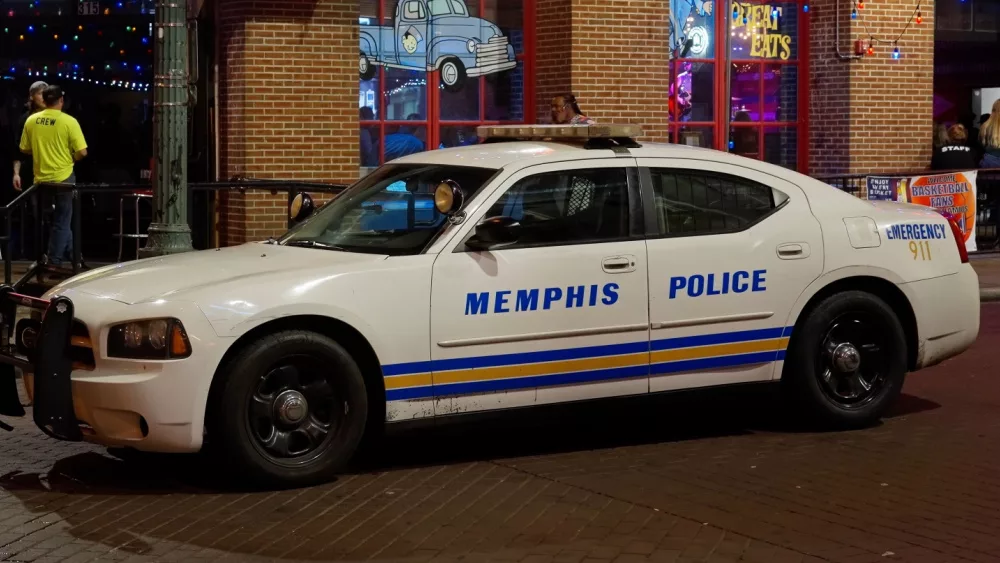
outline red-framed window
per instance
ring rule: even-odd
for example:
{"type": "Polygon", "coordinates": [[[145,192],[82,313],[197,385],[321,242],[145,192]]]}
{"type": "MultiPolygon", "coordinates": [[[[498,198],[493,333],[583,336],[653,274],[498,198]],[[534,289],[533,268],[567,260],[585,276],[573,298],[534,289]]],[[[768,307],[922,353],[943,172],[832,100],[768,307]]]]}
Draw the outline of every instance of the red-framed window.
{"type": "Polygon", "coordinates": [[[680,37],[690,42],[681,45],[671,63],[670,119],[671,141],[728,151],[805,172],[808,164],[808,5],[805,0],[770,1],[762,0],[716,3],[697,0],[671,0],[672,14],[682,30],[680,37]]]}
{"type": "Polygon", "coordinates": [[[359,96],[361,165],[371,167],[413,152],[477,143],[476,127],[483,124],[520,123],[533,119],[533,53],[534,27],[533,0],[362,0],[360,17],[359,96]]]}

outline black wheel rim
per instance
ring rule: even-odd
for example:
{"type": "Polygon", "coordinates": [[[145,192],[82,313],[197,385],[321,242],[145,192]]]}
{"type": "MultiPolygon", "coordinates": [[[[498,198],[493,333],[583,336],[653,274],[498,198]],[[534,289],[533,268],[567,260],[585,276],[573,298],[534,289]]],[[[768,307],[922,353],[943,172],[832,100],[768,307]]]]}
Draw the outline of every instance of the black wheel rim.
{"type": "Polygon", "coordinates": [[[306,464],[316,459],[341,433],[349,410],[347,395],[331,376],[330,369],[321,359],[303,355],[285,357],[271,367],[249,392],[247,414],[248,431],[257,450],[274,463],[292,466],[306,464]]]}
{"type": "Polygon", "coordinates": [[[844,408],[853,409],[861,408],[876,399],[885,387],[891,365],[887,339],[888,327],[874,315],[864,312],[850,312],[839,316],[831,322],[820,344],[817,369],[820,387],[827,397],[844,408]]]}

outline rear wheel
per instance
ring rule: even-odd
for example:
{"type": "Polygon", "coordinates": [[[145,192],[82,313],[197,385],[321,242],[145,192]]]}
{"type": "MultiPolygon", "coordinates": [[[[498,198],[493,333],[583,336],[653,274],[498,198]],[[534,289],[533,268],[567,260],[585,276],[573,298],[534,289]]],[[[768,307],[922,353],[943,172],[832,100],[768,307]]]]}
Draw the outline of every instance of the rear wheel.
{"type": "Polygon", "coordinates": [[[361,80],[370,80],[375,76],[376,68],[372,63],[368,56],[364,52],[360,52],[359,63],[359,76],[361,80]]]}
{"type": "Polygon", "coordinates": [[[877,421],[900,394],[907,370],[906,337],[899,319],[888,305],[875,295],[860,291],[846,291],[828,297],[812,310],[795,335],[784,368],[782,380],[791,407],[807,419],[824,427],[841,428],[855,428],[867,426],[877,421]]]}
{"type": "Polygon", "coordinates": [[[328,480],[348,463],[360,443],[367,419],[368,405],[364,380],[359,367],[347,351],[329,337],[308,331],[292,330],[265,336],[243,349],[220,376],[224,378],[224,385],[216,395],[210,432],[219,452],[229,461],[237,464],[241,472],[253,482],[269,486],[307,486],[328,480]]]}

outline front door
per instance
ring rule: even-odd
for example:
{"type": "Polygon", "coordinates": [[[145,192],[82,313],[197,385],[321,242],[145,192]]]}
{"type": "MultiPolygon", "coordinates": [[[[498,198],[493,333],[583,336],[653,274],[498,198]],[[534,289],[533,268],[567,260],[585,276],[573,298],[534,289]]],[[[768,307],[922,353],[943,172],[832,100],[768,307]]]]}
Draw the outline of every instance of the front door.
{"type": "Polygon", "coordinates": [[[425,0],[406,0],[400,4],[399,12],[396,16],[396,52],[399,58],[399,63],[404,67],[419,70],[427,70],[427,44],[429,40],[428,33],[428,20],[429,16],[425,0]]]}
{"type": "Polygon", "coordinates": [[[633,159],[599,159],[531,167],[511,175],[469,218],[465,226],[439,256],[433,269],[431,344],[436,415],[648,392],[648,302],[646,254],[638,203],[638,181],[633,159]],[[483,252],[464,246],[479,221],[500,215],[516,219],[517,243],[483,252]]]}
{"type": "Polygon", "coordinates": [[[768,380],[774,377],[786,350],[791,329],[788,315],[802,291],[821,274],[823,263],[823,240],[819,223],[812,214],[804,194],[797,186],[750,168],[696,160],[639,158],[647,201],[653,202],[649,252],[652,392],[691,387],[768,380]]]}

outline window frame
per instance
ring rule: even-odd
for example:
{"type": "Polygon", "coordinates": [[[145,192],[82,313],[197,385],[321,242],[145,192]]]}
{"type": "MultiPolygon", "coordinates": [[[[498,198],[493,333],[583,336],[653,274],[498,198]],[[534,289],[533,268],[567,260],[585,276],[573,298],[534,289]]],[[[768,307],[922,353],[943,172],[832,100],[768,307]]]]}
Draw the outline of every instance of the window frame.
{"type": "MultiPolygon", "coordinates": [[[[810,24],[811,12],[806,9],[809,0],[785,0],[795,5],[797,12],[796,32],[798,37],[797,56],[788,60],[756,58],[736,58],[731,55],[730,30],[733,2],[716,3],[713,7],[714,21],[713,35],[715,52],[712,58],[687,57],[683,58],[671,58],[668,62],[668,87],[673,88],[678,70],[683,63],[708,63],[713,65],[714,94],[713,107],[713,119],[709,121],[678,121],[679,110],[675,102],[668,120],[669,138],[670,143],[680,143],[680,131],[687,127],[695,129],[709,129],[713,138],[709,148],[732,154],[729,147],[731,128],[753,128],[757,133],[757,160],[766,162],[765,132],[769,129],[793,129],[797,135],[795,148],[796,164],[793,170],[808,175],[810,154],[809,150],[810,48],[810,24]],[[733,65],[749,64],[760,69],[759,92],[763,104],[764,72],[768,65],[794,66],[796,70],[796,119],[790,121],[763,122],[763,111],[760,120],[751,122],[734,122],[731,118],[731,107],[730,75],[733,65]]],[[[676,101],[668,89],[667,105],[676,101]]],[[[762,1],[751,1],[752,4],[767,4],[762,1]]]]}
{"type": "Polygon", "coordinates": [[[643,202],[643,216],[645,223],[645,239],[650,240],[729,235],[745,232],[773,217],[788,205],[794,195],[754,179],[725,172],[703,169],[685,165],[681,163],[677,166],[670,166],[665,164],[661,166],[640,166],[638,171],[643,202]],[[773,206],[770,211],[740,229],[717,232],[702,233],[698,232],[670,233],[660,233],[655,204],[656,192],[651,174],[653,169],[670,171],[674,173],[721,177],[725,179],[761,186],[770,190],[771,200],[773,206]],[[786,198],[780,203],[775,204],[775,191],[783,194],[786,198]]]}
{"type": "MultiPolygon", "coordinates": [[[[359,128],[369,130],[376,142],[375,166],[364,165],[359,145],[359,167],[365,171],[372,170],[385,163],[385,137],[391,131],[407,125],[424,130],[424,151],[438,150],[443,137],[442,130],[449,128],[474,127],[485,125],[534,123],[536,119],[535,51],[536,39],[536,2],[532,0],[522,0],[521,17],[522,50],[514,53],[517,66],[509,72],[521,72],[522,92],[521,100],[522,114],[520,119],[497,120],[488,118],[487,103],[487,82],[497,75],[472,77],[466,79],[478,82],[479,113],[476,119],[442,119],[441,114],[442,95],[439,86],[440,80],[440,70],[420,71],[415,80],[423,81],[423,97],[425,109],[423,117],[417,120],[389,119],[387,112],[387,72],[391,67],[383,64],[375,65],[375,73],[373,77],[378,103],[374,119],[359,119],[359,128]]],[[[368,17],[382,26],[393,20],[393,11],[384,0],[378,0],[376,14],[368,17]]],[[[477,9],[471,11],[466,3],[467,17],[486,19],[486,1],[480,0],[477,9]]],[[[429,8],[425,8],[428,12],[423,20],[430,24],[429,8]]]]}
{"type": "MultiPolygon", "coordinates": [[[[513,250],[568,247],[592,244],[612,244],[646,239],[645,219],[643,210],[641,182],[638,167],[634,161],[625,162],[612,158],[610,159],[594,159],[561,163],[542,164],[525,167],[515,171],[501,181],[498,187],[490,193],[480,192],[481,203],[477,203],[477,210],[469,215],[464,223],[467,227],[454,238],[450,252],[459,253],[493,252],[513,250]],[[522,182],[540,175],[571,172],[575,170],[599,170],[601,169],[623,169],[626,176],[626,186],[628,201],[628,233],[626,237],[616,240],[581,241],[556,244],[511,245],[486,251],[469,248],[465,243],[474,236],[476,227],[489,217],[488,213],[509,191],[522,182]]],[[[446,246],[443,252],[449,252],[446,246]]]]}

